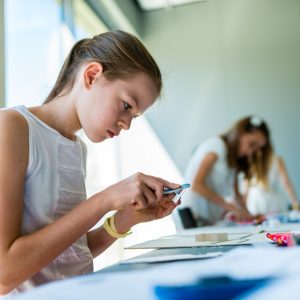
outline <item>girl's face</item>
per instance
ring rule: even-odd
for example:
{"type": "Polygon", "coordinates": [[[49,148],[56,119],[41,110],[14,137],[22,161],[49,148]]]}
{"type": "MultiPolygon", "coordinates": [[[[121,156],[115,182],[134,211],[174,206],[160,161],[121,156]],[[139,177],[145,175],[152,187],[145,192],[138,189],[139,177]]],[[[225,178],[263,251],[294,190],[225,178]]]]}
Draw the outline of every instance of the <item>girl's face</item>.
{"type": "Polygon", "coordinates": [[[131,125],[132,119],[140,115],[154,103],[157,96],[157,89],[151,78],[146,73],[138,73],[127,79],[118,79],[110,81],[105,78],[102,73],[86,83],[88,84],[82,99],[78,99],[77,108],[77,115],[82,127],[89,139],[93,142],[100,142],[108,138],[112,138],[118,135],[123,130],[128,130],[131,125]]]}
{"type": "Polygon", "coordinates": [[[258,130],[251,132],[242,134],[239,141],[239,157],[248,157],[254,154],[257,150],[261,149],[265,145],[267,141],[265,135],[259,130],[258,130]]]}

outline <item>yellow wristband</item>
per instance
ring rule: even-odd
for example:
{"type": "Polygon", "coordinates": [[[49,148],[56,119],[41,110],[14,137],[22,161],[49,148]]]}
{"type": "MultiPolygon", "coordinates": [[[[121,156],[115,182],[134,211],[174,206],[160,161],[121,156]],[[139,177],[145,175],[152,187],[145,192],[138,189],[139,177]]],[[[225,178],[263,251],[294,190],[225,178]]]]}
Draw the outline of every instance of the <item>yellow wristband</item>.
{"type": "Polygon", "coordinates": [[[106,219],[103,225],[103,227],[107,232],[107,233],[113,237],[118,239],[119,238],[123,238],[131,234],[132,232],[129,231],[125,233],[121,234],[117,232],[114,222],[114,215],[109,218],[106,219]]]}

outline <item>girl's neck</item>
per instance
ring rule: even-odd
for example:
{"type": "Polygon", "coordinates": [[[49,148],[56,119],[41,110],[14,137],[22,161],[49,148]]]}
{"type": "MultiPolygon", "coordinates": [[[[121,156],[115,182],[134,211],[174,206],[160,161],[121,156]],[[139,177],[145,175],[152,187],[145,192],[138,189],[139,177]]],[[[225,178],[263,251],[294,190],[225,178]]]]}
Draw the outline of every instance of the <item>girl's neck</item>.
{"type": "Polygon", "coordinates": [[[56,130],[62,135],[68,139],[75,140],[75,134],[80,128],[81,130],[81,125],[77,116],[75,102],[67,95],[55,99],[46,104],[40,106],[28,108],[32,113],[49,126],[56,130]]]}

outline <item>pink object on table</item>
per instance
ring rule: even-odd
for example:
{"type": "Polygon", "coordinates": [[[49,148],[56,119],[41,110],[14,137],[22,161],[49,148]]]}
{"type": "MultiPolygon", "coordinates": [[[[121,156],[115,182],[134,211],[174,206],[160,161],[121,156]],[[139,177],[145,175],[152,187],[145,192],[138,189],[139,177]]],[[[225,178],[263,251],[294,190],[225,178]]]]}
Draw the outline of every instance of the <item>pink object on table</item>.
{"type": "Polygon", "coordinates": [[[292,246],[295,244],[294,241],[293,236],[291,232],[286,232],[284,233],[267,233],[266,236],[277,244],[277,245],[282,246],[292,246]]]}

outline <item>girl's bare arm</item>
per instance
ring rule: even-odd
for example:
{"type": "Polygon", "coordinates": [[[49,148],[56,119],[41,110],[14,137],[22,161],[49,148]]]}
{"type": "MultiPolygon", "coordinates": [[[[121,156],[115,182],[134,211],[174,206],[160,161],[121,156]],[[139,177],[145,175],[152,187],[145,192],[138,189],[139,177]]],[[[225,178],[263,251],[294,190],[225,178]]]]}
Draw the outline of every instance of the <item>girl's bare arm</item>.
{"type": "Polygon", "coordinates": [[[101,198],[101,194],[98,194],[88,199],[79,205],[67,214],[55,222],[31,234],[23,235],[21,231],[22,221],[24,183],[28,161],[28,125],[24,118],[14,111],[2,111],[0,114],[0,174],[0,294],[5,294],[39,271],[94,226],[98,221],[109,209],[105,200],[101,198]]]}

